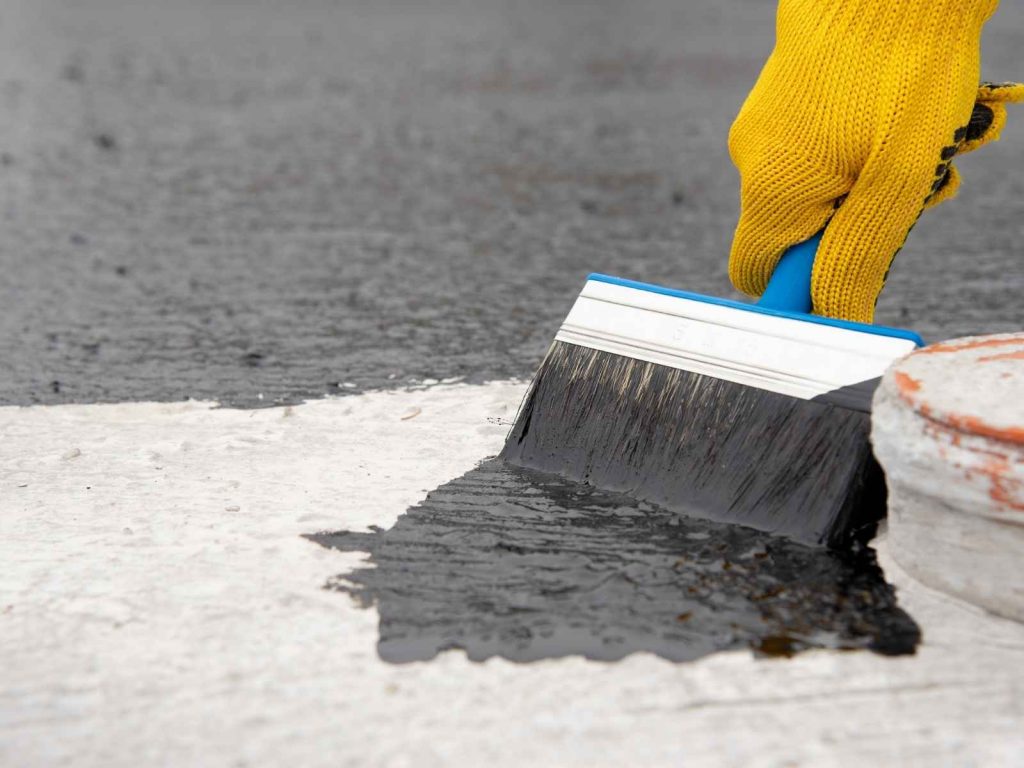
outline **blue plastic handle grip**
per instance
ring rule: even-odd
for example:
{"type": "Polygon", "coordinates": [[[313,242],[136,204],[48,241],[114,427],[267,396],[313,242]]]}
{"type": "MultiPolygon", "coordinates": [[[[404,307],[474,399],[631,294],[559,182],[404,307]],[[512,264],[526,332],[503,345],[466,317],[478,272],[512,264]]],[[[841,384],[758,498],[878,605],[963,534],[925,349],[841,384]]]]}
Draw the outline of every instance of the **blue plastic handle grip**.
{"type": "Polygon", "coordinates": [[[769,309],[807,314],[811,314],[813,309],[811,294],[811,279],[815,258],[824,233],[822,232],[805,242],[792,247],[785,253],[773,273],[766,290],[757,305],[769,309]]]}

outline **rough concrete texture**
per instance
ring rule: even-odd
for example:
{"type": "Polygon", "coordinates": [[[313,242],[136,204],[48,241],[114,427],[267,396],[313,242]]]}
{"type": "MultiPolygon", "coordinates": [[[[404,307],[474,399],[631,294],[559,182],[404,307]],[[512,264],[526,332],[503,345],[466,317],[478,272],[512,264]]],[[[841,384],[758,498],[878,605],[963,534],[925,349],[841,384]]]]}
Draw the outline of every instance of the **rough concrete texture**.
{"type": "Polygon", "coordinates": [[[893,556],[911,573],[930,584],[1001,614],[1024,622],[1024,585],[1018,575],[1024,553],[1024,333],[954,340],[926,348],[901,361],[886,376],[876,395],[872,436],[878,458],[885,466],[890,488],[889,508],[893,556]]]}
{"type": "MultiPolygon", "coordinates": [[[[737,213],[737,179],[725,151],[726,132],[772,43],[774,3],[768,0],[662,0],[554,2],[547,0],[174,0],[5,0],[0,9],[0,216],[0,403],[205,399],[252,406],[429,378],[494,379],[529,376],[587,272],[596,270],[729,296],[725,259],[737,213]]],[[[878,320],[917,328],[931,338],[1018,329],[1024,321],[1020,249],[1024,176],[1015,165],[1024,152],[1024,114],[1014,114],[1003,144],[961,161],[967,185],[959,201],[923,218],[898,262],[878,320]]],[[[1023,76],[1024,6],[1006,1],[986,35],[986,75],[996,80],[1023,76]]]]}
{"type": "Polygon", "coordinates": [[[522,665],[495,658],[478,665],[456,651],[421,664],[391,665],[377,657],[378,614],[318,585],[361,566],[360,556],[331,551],[299,537],[312,529],[392,528],[401,513],[429,490],[471,469],[478,458],[498,451],[523,387],[493,385],[365,395],[260,411],[212,410],[200,403],[0,408],[4,533],[0,540],[0,764],[15,766],[261,765],[342,766],[764,766],[1014,766],[1024,748],[1024,628],[923,588],[893,564],[881,542],[881,563],[899,591],[900,603],[922,626],[924,640],[915,657],[812,651],[787,660],[759,660],[745,650],[678,665],[645,653],[609,665],[573,658],[522,665]]]}

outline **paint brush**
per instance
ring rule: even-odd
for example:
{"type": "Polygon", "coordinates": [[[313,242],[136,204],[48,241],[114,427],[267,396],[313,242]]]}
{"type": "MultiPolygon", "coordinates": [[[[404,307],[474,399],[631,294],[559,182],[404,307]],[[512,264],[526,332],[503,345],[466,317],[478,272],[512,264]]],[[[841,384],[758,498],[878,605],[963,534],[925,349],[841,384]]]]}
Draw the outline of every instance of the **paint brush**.
{"type": "Polygon", "coordinates": [[[810,544],[840,548],[870,537],[885,511],[885,479],[872,454],[869,438],[871,397],[888,365],[924,344],[910,331],[812,316],[809,281],[821,235],[786,252],[759,304],[747,304],[596,274],[590,276],[535,376],[501,454],[505,460],[650,501],[696,517],[748,526],[810,544]]]}

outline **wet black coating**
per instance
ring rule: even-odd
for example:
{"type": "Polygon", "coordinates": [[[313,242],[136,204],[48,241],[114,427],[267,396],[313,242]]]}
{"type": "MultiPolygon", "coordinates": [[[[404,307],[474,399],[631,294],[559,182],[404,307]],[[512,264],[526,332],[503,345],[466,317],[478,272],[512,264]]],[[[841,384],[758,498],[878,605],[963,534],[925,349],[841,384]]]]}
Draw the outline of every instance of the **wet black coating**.
{"type": "Polygon", "coordinates": [[[749,648],[762,655],[787,656],[809,648],[867,649],[893,655],[913,653],[921,635],[917,626],[897,605],[893,588],[885,582],[872,550],[863,546],[841,553],[807,547],[746,528],[691,519],[656,506],[493,459],[434,492],[399,518],[393,528],[369,533],[342,532],[309,536],[326,547],[370,553],[366,566],[333,579],[327,587],[352,594],[365,606],[375,605],[380,615],[379,655],[394,664],[430,659],[445,650],[461,649],[476,662],[496,656],[521,662],[576,655],[609,662],[643,650],[680,663],[723,650],[749,648]]]}
{"type": "MultiPolygon", "coordinates": [[[[31,0],[5,12],[0,27],[5,55],[0,98],[0,403],[172,400],[193,396],[245,407],[456,376],[475,381],[531,376],[588,272],[599,271],[721,296],[734,296],[726,278],[726,259],[738,209],[738,179],[727,154],[727,130],[773,44],[775,2],[744,0],[387,0],[31,0]]],[[[958,201],[924,217],[894,267],[878,320],[916,328],[932,338],[1024,326],[1020,232],[1024,175],[1014,168],[1024,145],[1024,121],[1013,113],[1002,143],[958,161],[966,181],[958,201]]],[[[1024,38],[1024,3],[1003,4],[985,39],[986,76],[1016,77],[1024,38]]]]}
{"type": "Polygon", "coordinates": [[[804,400],[558,341],[549,351],[508,437],[502,457],[515,463],[645,499],[677,511],[722,522],[739,523],[809,544],[841,548],[873,537],[877,521],[885,515],[885,479],[871,453],[869,414],[823,402],[804,400]]]}

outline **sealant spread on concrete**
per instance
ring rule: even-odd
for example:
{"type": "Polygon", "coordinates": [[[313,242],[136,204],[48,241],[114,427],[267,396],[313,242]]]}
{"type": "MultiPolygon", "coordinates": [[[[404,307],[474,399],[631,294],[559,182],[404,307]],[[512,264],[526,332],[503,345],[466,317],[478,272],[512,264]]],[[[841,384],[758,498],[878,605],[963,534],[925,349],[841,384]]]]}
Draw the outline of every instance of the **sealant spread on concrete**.
{"type": "Polygon", "coordinates": [[[446,649],[462,648],[470,659],[481,661],[496,656],[522,662],[576,655],[610,662],[643,650],[680,663],[723,650],[750,648],[765,655],[786,656],[811,648],[871,649],[885,654],[912,654],[921,636],[915,622],[896,605],[895,596],[867,547],[842,554],[813,549],[750,529],[694,519],[643,502],[494,459],[429,494],[387,530],[318,534],[309,538],[337,550],[370,552],[369,564],[331,580],[329,587],[350,593],[380,612],[379,656],[390,663],[429,660],[446,649]]]}

